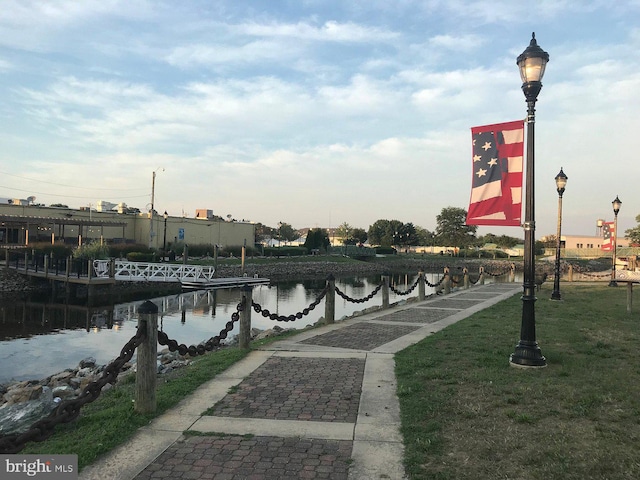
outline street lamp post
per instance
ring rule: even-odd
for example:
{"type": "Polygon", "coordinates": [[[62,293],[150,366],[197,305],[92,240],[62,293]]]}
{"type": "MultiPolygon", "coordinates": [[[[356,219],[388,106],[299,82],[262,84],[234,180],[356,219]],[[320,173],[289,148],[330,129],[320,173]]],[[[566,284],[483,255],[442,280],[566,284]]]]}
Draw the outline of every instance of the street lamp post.
{"type": "Polygon", "coordinates": [[[154,248],[154,237],[155,237],[153,221],[154,211],[155,189],[155,184],[156,172],[160,170],[164,171],[164,167],[160,167],[153,171],[152,176],[151,202],[150,207],[151,205],[149,216],[150,221],[149,234],[149,248],[154,248]]]}
{"type": "Polygon", "coordinates": [[[614,215],[613,247],[612,270],[612,274],[611,279],[609,285],[613,287],[618,286],[615,278],[616,276],[616,269],[617,247],[617,237],[618,233],[617,220],[619,211],[622,203],[616,195],[615,199],[612,203],[614,215]]]}
{"type": "Polygon", "coordinates": [[[163,215],[164,219],[164,227],[163,246],[163,260],[165,259],[166,255],[166,246],[167,226],[167,222],[168,214],[166,210],[165,210],[163,215]]]}
{"type": "Polygon", "coordinates": [[[561,300],[560,285],[560,264],[561,242],[562,205],[562,200],[568,178],[564,173],[562,167],[555,179],[558,195],[558,214],[557,227],[556,250],[554,281],[554,286],[551,298],[553,300],[561,300]]]}
{"type": "Polygon", "coordinates": [[[541,351],[536,340],[535,319],[535,219],[534,196],[534,144],[535,104],[542,85],[541,81],[550,55],[538,46],[533,32],[530,44],[517,59],[517,63],[523,83],[522,88],[528,106],[527,121],[526,191],[524,231],[525,235],[524,252],[524,277],[522,301],[522,312],[520,340],[510,358],[510,364],[519,367],[546,367],[546,360],[541,351]]]}

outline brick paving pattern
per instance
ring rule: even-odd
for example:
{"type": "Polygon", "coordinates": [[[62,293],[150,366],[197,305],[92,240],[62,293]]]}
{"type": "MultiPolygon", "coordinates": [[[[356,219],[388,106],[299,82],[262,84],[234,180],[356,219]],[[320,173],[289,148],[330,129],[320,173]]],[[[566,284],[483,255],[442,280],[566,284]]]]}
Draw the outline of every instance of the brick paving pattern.
{"type": "Polygon", "coordinates": [[[299,343],[344,348],[362,350],[368,351],[408,334],[421,327],[401,325],[383,325],[379,324],[362,322],[347,326],[338,330],[330,332],[310,338],[299,343]]]}
{"type": "Polygon", "coordinates": [[[455,298],[450,299],[446,298],[446,299],[437,300],[429,304],[429,306],[433,306],[435,308],[447,308],[452,309],[463,310],[470,307],[480,303],[484,300],[470,300],[455,298]]]}
{"type": "Polygon", "coordinates": [[[225,436],[192,436],[172,445],[141,473],[136,476],[134,480],[150,480],[159,479],[182,480],[261,480],[274,479],[283,480],[316,479],[346,480],[353,446],[351,441],[345,441],[257,436],[223,435],[225,436]]]}
{"type": "Polygon", "coordinates": [[[419,307],[404,310],[392,313],[378,318],[381,320],[395,322],[429,323],[432,323],[447,317],[455,313],[451,310],[419,307]]]}
{"type": "Polygon", "coordinates": [[[211,414],[215,416],[291,420],[339,422],[356,422],[365,364],[365,359],[306,358],[300,357],[272,357],[240,383],[236,391],[228,394],[213,408],[211,414]]]}

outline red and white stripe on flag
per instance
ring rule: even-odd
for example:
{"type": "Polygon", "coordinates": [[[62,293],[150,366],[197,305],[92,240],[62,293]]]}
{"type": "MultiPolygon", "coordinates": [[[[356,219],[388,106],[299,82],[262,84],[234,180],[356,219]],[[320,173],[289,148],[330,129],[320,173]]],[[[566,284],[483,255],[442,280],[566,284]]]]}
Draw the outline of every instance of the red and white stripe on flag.
{"type": "Polygon", "coordinates": [[[603,239],[602,247],[601,247],[603,251],[612,251],[614,243],[615,235],[615,226],[614,222],[604,222],[602,227],[603,239]]]}
{"type": "Polygon", "coordinates": [[[470,225],[486,225],[517,226],[521,225],[524,140],[524,120],[481,126],[472,128],[472,169],[473,173],[471,194],[466,223],[470,225]]]}

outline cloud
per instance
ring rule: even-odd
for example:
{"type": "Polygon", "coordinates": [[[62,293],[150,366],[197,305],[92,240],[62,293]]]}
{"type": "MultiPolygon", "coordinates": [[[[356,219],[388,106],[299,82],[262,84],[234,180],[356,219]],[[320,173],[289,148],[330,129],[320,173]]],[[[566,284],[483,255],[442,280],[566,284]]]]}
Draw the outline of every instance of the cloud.
{"type": "Polygon", "coordinates": [[[263,37],[285,37],[303,40],[327,42],[380,43],[398,38],[399,34],[392,31],[376,27],[369,27],[350,22],[343,23],[332,20],[318,26],[303,22],[285,24],[281,23],[269,24],[248,23],[235,26],[230,30],[238,34],[263,37]]]}

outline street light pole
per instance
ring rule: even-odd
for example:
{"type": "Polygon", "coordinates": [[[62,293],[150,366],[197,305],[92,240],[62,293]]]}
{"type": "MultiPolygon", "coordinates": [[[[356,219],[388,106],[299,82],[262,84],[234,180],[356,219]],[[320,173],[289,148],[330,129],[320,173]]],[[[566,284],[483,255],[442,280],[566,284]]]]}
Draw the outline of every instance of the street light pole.
{"type": "Polygon", "coordinates": [[[616,269],[617,247],[617,237],[618,233],[617,220],[619,211],[622,203],[616,195],[615,199],[612,203],[614,214],[614,224],[613,241],[614,245],[613,247],[612,270],[612,274],[610,282],[608,286],[614,287],[618,286],[616,280],[616,269]]]}
{"type": "Polygon", "coordinates": [[[560,264],[561,242],[562,203],[563,193],[564,193],[568,178],[564,173],[562,167],[555,179],[558,195],[558,213],[557,228],[556,253],[554,279],[554,286],[551,298],[553,300],[561,300],[560,285],[560,264]]]}
{"type": "Polygon", "coordinates": [[[151,206],[149,216],[150,221],[149,232],[149,249],[154,248],[154,236],[155,236],[153,228],[154,228],[153,223],[154,209],[155,189],[155,185],[156,171],[160,170],[164,171],[164,168],[160,167],[152,172],[152,178],[151,202],[151,206]]]}
{"type": "Polygon", "coordinates": [[[164,230],[163,249],[163,260],[165,259],[166,255],[166,246],[167,226],[167,222],[168,214],[166,210],[165,211],[163,215],[164,219],[164,230]]]}
{"type": "Polygon", "coordinates": [[[526,191],[525,216],[524,229],[525,233],[524,254],[524,277],[522,301],[522,312],[520,340],[510,358],[510,364],[519,367],[546,367],[546,360],[541,351],[536,340],[535,319],[535,237],[534,146],[535,104],[542,86],[541,80],[549,57],[548,53],[542,50],[537,44],[534,33],[529,45],[517,59],[517,63],[523,83],[522,88],[528,106],[527,123],[526,191]]]}

